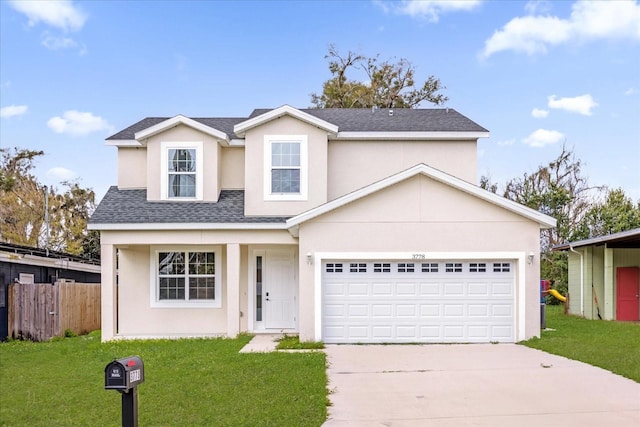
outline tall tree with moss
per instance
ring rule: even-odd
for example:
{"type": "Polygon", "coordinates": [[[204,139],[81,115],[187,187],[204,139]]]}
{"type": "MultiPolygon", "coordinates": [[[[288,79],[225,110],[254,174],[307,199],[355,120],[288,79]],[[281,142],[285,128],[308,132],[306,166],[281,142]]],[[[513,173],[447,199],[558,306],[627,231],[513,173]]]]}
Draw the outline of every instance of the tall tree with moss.
{"type": "Polygon", "coordinates": [[[315,108],[417,108],[425,101],[438,106],[448,101],[448,97],[439,92],[445,88],[439,79],[430,75],[421,86],[416,86],[416,68],[411,62],[403,58],[395,62],[388,60],[381,61],[378,56],[370,57],[351,51],[343,56],[333,44],[328,47],[328,54],[324,57],[328,60],[329,70],[332,77],[323,83],[322,92],[318,94],[311,94],[311,102],[315,108]],[[359,70],[363,81],[348,77],[348,74],[357,73],[359,70]]]}
{"type": "Polygon", "coordinates": [[[35,160],[45,152],[15,148],[14,150],[0,149],[0,240],[11,243],[64,252],[89,258],[99,257],[99,244],[96,245],[96,232],[87,232],[87,225],[89,216],[95,208],[95,193],[90,189],[84,189],[76,182],[62,182],[65,189],[61,192],[56,188],[47,188],[39,182],[32,172],[35,160]],[[48,223],[44,222],[48,215],[48,223]]]}

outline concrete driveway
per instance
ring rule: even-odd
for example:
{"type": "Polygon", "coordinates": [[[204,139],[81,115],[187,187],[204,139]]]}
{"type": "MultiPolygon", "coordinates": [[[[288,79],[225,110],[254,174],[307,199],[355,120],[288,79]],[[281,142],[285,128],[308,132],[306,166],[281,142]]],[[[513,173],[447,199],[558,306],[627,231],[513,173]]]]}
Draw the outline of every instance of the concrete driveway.
{"type": "Polygon", "coordinates": [[[328,370],[331,406],[328,420],[323,426],[610,426],[640,426],[640,384],[593,366],[515,344],[473,344],[466,345],[328,345],[326,349],[329,365],[328,370]]]}

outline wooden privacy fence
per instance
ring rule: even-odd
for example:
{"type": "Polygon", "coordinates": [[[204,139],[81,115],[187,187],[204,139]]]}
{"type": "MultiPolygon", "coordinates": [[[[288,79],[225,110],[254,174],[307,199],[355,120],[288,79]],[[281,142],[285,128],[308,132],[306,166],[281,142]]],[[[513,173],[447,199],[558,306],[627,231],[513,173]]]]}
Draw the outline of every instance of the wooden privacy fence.
{"type": "Polygon", "coordinates": [[[14,283],[9,285],[8,314],[8,337],[18,339],[26,339],[36,341],[45,341],[55,336],[64,336],[67,331],[71,331],[75,334],[80,335],[100,328],[101,310],[101,288],[99,283],[77,283],[66,281],[60,281],[53,284],[26,284],[14,283]]]}

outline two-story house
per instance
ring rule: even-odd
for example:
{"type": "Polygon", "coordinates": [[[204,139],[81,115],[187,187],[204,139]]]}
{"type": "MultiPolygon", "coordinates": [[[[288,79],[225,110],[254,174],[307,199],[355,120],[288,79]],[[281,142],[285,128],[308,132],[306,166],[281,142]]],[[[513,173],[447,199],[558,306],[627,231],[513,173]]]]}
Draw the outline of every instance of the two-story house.
{"type": "Polygon", "coordinates": [[[422,342],[513,342],[539,335],[539,229],[556,226],[554,219],[475,186],[478,138],[488,137],[488,131],[453,109],[297,109],[286,105],[275,109],[254,110],[247,118],[146,118],[107,139],[118,151],[118,185],[109,189],[90,220],[90,228],[101,231],[102,263],[102,340],[121,338],[205,336],[234,336],[241,332],[298,332],[302,341],[315,340],[329,343],[422,342]]]}

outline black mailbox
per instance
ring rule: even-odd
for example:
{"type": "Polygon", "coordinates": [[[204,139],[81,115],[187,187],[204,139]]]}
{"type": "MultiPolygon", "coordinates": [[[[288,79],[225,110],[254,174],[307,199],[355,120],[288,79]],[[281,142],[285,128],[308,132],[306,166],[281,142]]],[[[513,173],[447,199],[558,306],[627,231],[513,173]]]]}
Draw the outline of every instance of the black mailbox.
{"type": "Polygon", "coordinates": [[[137,356],[130,356],[130,357],[114,360],[105,367],[105,389],[119,390],[125,393],[134,388],[144,381],[144,368],[142,360],[137,356]]]}

